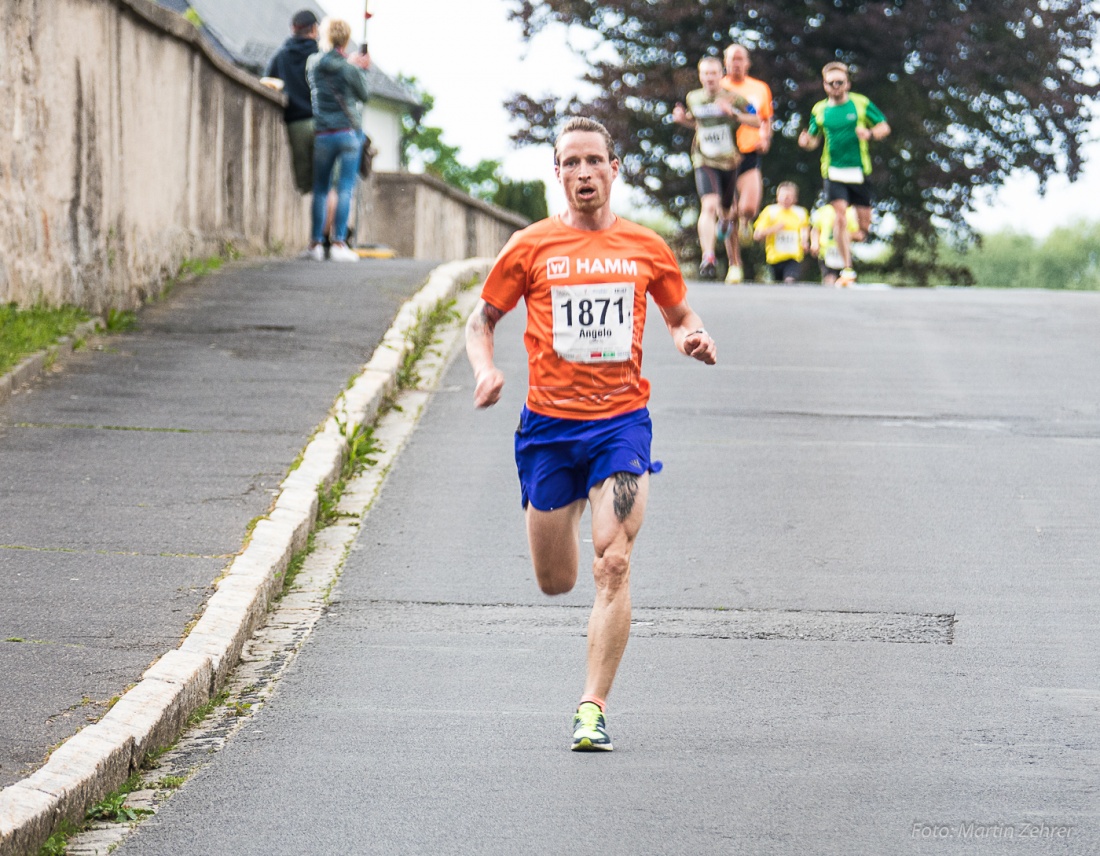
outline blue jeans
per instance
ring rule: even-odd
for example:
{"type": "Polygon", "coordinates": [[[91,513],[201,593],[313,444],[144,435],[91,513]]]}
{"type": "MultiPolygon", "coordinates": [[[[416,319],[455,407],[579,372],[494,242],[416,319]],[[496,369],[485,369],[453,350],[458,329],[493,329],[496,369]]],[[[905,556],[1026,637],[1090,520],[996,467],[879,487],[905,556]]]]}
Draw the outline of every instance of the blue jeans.
{"type": "Polygon", "coordinates": [[[339,164],[339,173],[336,187],[338,198],[331,238],[334,243],[346,241],[351,198],[357,177],[363,141],[361,132],[349,129],[345,131],[317,134],[314,144],[312,217],[312,241],[319,244],[323,239],[328,193],[334,169],[339,164]]]}

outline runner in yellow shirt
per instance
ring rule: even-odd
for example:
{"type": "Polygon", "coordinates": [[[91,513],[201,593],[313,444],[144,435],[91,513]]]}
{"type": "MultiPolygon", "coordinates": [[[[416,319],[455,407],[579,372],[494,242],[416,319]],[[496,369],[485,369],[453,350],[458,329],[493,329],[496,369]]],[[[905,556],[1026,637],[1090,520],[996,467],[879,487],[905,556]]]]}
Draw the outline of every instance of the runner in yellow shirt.
{"type": "MultiPolygon", "coordinates": [[[[823,204],[810,214],[810,254],[818,259],[823,284],[828,286],[847,285],[847,281],[840,283],[839,277],[844,265],[834,234],[836,212],[831,204],[823,204]]],[[[852,243],[865,240],[865,234],[860,229],[858,219],[854,207],[848,207],[846,214],[849,238],[852,243]]]]}
{"type": "Polygon", "coordinates": [[[771,270],[773,282],[790,284],[799,281],[805,252],[809,245],[810,220],[807,210],[796,204],[798,197],[798,187],[792,182],[783,182],[777,187],[776,202],[764,208],[755,222],[753,239],[765,241],[766,262],[771,270]]]}

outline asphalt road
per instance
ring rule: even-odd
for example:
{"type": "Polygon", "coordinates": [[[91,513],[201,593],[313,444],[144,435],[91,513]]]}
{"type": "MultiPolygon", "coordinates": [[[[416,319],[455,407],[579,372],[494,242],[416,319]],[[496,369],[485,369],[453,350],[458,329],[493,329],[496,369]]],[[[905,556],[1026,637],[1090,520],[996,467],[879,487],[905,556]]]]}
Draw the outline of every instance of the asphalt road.
{"type": "Polygon", "coordinates": [[[191,854],[851,854],[1100,852],[1100,592],[1096,586],[1100,533],[1100,295],[965,290],[852,291],[699,285],[689,297],[720,344],[719,366],[708,368],[675,354],[655,312],[647,339],[646,372],[654,384],[655,453],[666,469],[653,478],[649,510],[632,566],[636,626],[610,701],[611,755],[569,753],[570,715],[582,685],[588,573],[568,596],[549,600],[538,593],[529,567],[511,455],[511,435],[525,387],[520,318],[508,317],[498,330],[498,357],[510,380],[503,403],[487,413],[472,410],[470,372],[461,358],[453,364],[364,525],[329,610],[268,703],[225,748],[116,851],[127,856],[191,854]]]}

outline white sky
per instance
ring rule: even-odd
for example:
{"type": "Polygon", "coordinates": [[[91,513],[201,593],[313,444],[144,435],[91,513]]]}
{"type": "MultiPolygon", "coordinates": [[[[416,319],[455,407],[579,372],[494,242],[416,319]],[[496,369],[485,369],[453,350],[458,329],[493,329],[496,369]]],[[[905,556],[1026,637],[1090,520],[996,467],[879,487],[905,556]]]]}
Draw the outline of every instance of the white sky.
{"type": "MultiPolygon", "coordinates": [[[[547,185],[551,211],[560,211],[564,204],[554,176],[549,148],[514,149],[508,138],[513,128],[502,102],[518,90],[536,97],[548,93],[565,97],[584,88],[579,79],[586,66],[568,48],[569,33],[562,28],[540,34],[530,45],[523,44],[519,25],[506,17],[511,5],[504,0],[318,0],[331,15],[350,21],[355,40],[362,39],[365,2],[373,15],[366,27],[373,62],[387,74],[414,76],[436,101],[427,123],[443,129],[443,141],[460,149],[459,160],[471,166],[482,158],[502,161],[504,174],[511,179],[542,179],[547,185]]],[[[1013,179],[971,219],[983,233],[1011,225],[1041,237],[1055,227],[1079,220],[1100,220],[1096,202],[1100,192],[1100,142],[1088,147],[1093,159],[1077,182],[1070,184],[1063,175],[1051,178],[1046,196],[1039,198],[1035,178],[1013,179]]],[[[612,198],[619,210],[629,203],[629,193],[621,185],[612,198]]],[[[572,38],[583,42],[583,34],[574,31],[572,38]]]]}

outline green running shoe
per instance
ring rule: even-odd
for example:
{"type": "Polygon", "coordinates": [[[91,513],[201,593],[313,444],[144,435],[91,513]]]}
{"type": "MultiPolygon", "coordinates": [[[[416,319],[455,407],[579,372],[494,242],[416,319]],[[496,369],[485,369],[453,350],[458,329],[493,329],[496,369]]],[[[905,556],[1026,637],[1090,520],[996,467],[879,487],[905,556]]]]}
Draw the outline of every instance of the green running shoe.
{"type": "Polygon", "coordinates": [[[590,702],[584,702],[578,708],[573,720],[574,727],[572,747],[572,751],[611,751],[613,747],[606,729],[605,717],[598,705],[590,702]]]}

